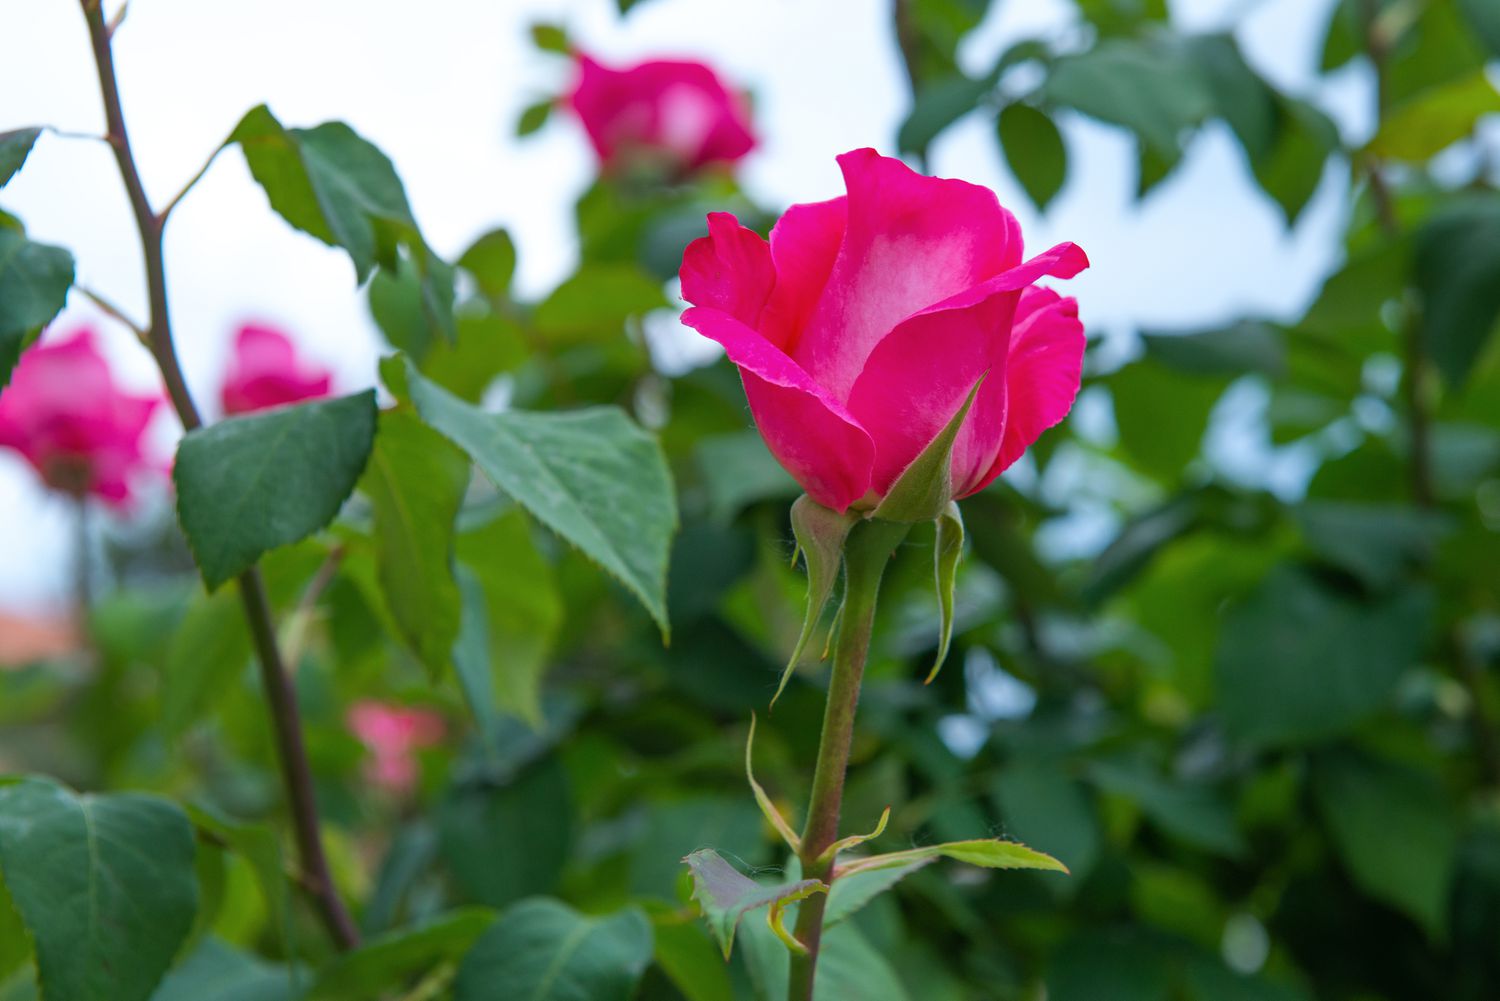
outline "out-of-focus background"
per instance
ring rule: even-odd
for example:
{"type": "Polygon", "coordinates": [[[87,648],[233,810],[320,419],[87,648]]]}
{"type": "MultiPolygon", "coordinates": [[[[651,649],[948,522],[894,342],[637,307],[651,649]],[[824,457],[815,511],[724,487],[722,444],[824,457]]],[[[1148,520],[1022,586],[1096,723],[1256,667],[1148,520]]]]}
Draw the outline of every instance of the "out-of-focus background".
{"type": "MultiPolygon", "coordinates": [[[[793,484],[756,437],[733,366],[678,322],[677,265],[708,211],[726,209],[763,234],[787,204],[840,194],[835,155],[862,145],[995,189],[1035,249],[1074,240],[1093,266],[1069,282],[1090,338],[1074,412],[993,485],[962,503],[968,534],[951,655],[930,686],[938,623],[929,527],[915,529],[885,580],[843,816],[850,832],[893,810],[874,851],[1001,835],[1056,855],[1072,874],[985,871],[943,862],[893,877],[889,892],[851,903],[830,937],[824,997],[868,1001],[1488,1001],[1500,997],[1500,182],[1500,8],[1494,0],[956,0],[376,4],[135,0],[116,39],[122,92],[147,187],[158,206],[184,185],[251,107],[265,102],[287,127],[342,120],[391,158],[421,229],[360,288],[347,254],[287,225],[232,144],[179,206],[166,235],[171,298],[187,380],[213,417],[245,323],[285,331],[307,371],[343,395],[378,383],[377,361],[401,349],[425,378],[488,410],[619,406],[660,440],[681,514],[664,595],[671,645],[638,600],[475,472],[415,561],[437,586],[412,589],[379,530],[381,498],[404,482],[364,479],[332,523],[263,559],[281,640],[295,677],[335,878],[363,931],[404,945],[342,965],[313,908],[281,878],[287,821],[250,644],[231,587],[205,593],[177,527],[164,466],[177,430],[160,415],[132,505],[79,513],[9,449],[0,464],[0,773],[43,773],[87,791],[151,790],[196,807],[198,907],[156,1001],[202,996],[202,982],[264,983],[265,998],[317,997],[474,997],[470,943],[537,895],[652,930],[620,946],[619,994],[654,1001],[779,1001],[785,955],[763,921],[747,918],[727,966],[697,916],[678,859],[707,846],[765,882],[785,875],[787,856],[747,793],[744,749],[756,712],[755,774],[784,812],[801,819],[827,671],[808,656],[770,716],[765,708],[801,626],[806,578],[788,565],[793,484]],[[579,49],[619,68],[658,54],[702,60],[749,96],[758,145],[744,160],[701,171],[600,165],[566,102],[579,49]],[[452,340],[435,334],[413,268],[426,243],[458,276],[452,340]]],[[[139,394],[159,391],[148,356],[83,290],[144,320],[141,256],[101,127],[97,82],[75,4],[21,0],[1,11],[0,130],[50,124],[0,195],[0,231],[74,251],[78,282],[40,347],[92,324],[120,383],[139,394]]],[[[29,940],[0,933],[0,1001],[33,998],[29,940]]],[[[407,409],[384,415],[375,445],[428,433],[407,409]]],[[[437,443],[404,466],[430,472],[452,456],[437,443]]]]}
{"type": "MultiPolygon", "coordinates": [[[[252,19],[236,8],[178,0],[138,3],[117,40],[125,107],[149,192],[163,201],[181,188],[250,106],[264,102],[288,124],[344,119],[393,158],[433,249],[453,257],[489,227],[507,226],[519,246],[517,292],[539,296],[570,274],[579,256],[571,208],[594,175],[586,140],[575,124],[558,115],[537,134],[518,140],[512,126],[525,105],[566,85],[572,68],[533,47],[526,29],[537,20],[561,21],[581,48],[618,61],[668,54],[706,58],[751,93],[762,142],[739,172],[746,193],[766,207],[829,198],[840,189],[834,155],[863,145],[891,153],[911,96],[884,2],[733,4],[658,0],[621,19],[615,4],[445,1],[428,9],[387,8],[354,16],[347,7],[271,0],[252,19]]],[[[1336,184],[1325,185],[1293,228],[1255,185],[1226,125],[1212,124],[1189,147],[1180,166],[1144,202],[1135,197],[1130,137],[1079,115],[1059,116],[1072,152],[1068,181],[1045,215],[1037,214],[1004,164],[988,118],[974,113],[945,130],[929,151],[929,170],[993,187],[1037,248],[1068,238],[1085,246],[1095,265],[1074,284],[1088,329],[1104,337],[1144,328],[1209,326],[1246,313],[1288,319],[1305,307],[1335,259],[1347,210],[1336,184]]],[[[373,384],[380,341],[343,252],[296,236],[272,213],[236,151],[222,155],[173,220],[168,251],[183,364],[194,387],[211,388],[221,375],[233,330],[244,320],[275,321],[336,372],[345,391],[373,384]]],[[[80,281],[140,317],[145,293],[131,220],[108,149],[98,143],[48,135],[32,152],[31,166],[0,194],[0,205],[25,219],[33,238],[74,248],[80,281]]],[[[1316,71],[1331,4],[1325,0],[1182,0],[1171,11],[1185,31],[1234,29],[1251,64],[1277,85],[1326,109],[1355,145],[1371,132],[1369,69],[1355,64],[1325,78],[1316,71]]],[[[7,128],[41,121],[82,134],[104,125],[83,25],[69,4],[25,2],[10,33],[13,52],[0,68],[7,128]]],[[[73,531],[67,503],[49,497],[11,454],[0,454],[0,610],[53,611],[68,601],[73,531]]],[[[1034,37],[1064,40],[1079,29],[1069,0],[995,3],[957,49],[958,66],[978,77],[1014,42],[1034,37]]],[[[98,324],[128,385],[150,386],[154,371],[124,332],[75,293],[55,329],[98,324]]],[[[713,358],[713,350],[664,322],[653,326],[679,367],[713,358]]],[[[1247,477],[1275,477],[1257,443],[1240,441],[1225,458],[1247,477]]],[[[162,421],[163,453],[170,450],[170,420],[162,421]]]]}

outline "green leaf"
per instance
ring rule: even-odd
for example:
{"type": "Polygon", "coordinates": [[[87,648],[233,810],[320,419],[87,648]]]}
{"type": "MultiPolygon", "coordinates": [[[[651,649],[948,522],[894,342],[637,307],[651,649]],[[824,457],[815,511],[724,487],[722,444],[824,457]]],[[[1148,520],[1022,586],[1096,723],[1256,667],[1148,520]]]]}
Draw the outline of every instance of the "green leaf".
{"type": "Polygon", "coordinates": [[[453,270],[428,248],[419,232],[399,177],[386,155],[341,122],[328,122],[309,129],[283,127],[263,104],[246,113],[225,144],[240,144],[253,177],[264,189],[273,208],[292,226],[349,253],[358,281],[364,283],[377,263],[392,270],[398,267],[397,247],[404,247],[422,282],[422,300],[433,322],[450,340],[453,334],[453,270]]]}
{"type": "Polygon", "coordinates": [[[1481,68],[1466,76],[1422,92],[1393,109],[1369,144],[1369,151],[1379,156],[1412,161],[1424,161],[1453,143],[1472,134],[1479,118],[1500,111],[1500,95],[1481,68]]]}
{"type": "Polygon", "coordinates": [[[844,544],[858,516],[852,512],[842,514],[823,507],[804,494],[793,503],[790,514],[796,545],[794,556],[801,553],[807,569],[807,605],[802,628],[799,637],[771,701],[773,707],[791,677],[831,595],[842,565],[844,544]]]}
{"type": "Polygon", "coordinates": [[[1229,381],[1226,377],[1198,375],[1176,371],[1148,357],[1128,365],[1108,377],[1121,450],[1143,471],[1169,484],[1183,480],[1189,464],[1199,456],[1211,413],[1229,381]]]}
{"type": "Polygon", "coordinates": [[[1295,519],[1307,546],[1325,560],[1355,575],[1369,588],[1380,591],[1391,588],[1426,564],[1447,526],[1443,517],[1411,507],[1312,500],[1295,510],[1295,519]]]}
{"type": "Polygon", "coordinates": [[[467,452],[487,477],[531,513],[621,581],[645,606],[665,634],[669,630],[665,604],[666,572],[671,539],[678,523],[672,482],[658,442],[616,408],[603,407],[565,413],[485,412],[454,397],[412,369],[407,373],[413,400],[422,418],[467,452]]]}
{"type": "Polygon", "coordinates": [[[1046,983],[1047,1001],[1168,1001],[1173,998],[1171,968],[1161,946],[1136,929],[1101,929],[1083,928],[1064,943],[1050,963],[1046,983]]]}
{"type": "Polygon", "coordinates": [[[747,780],[752,789],[754,797],[765,819],[778,833],[794,854],[800,852],[800,838],[777,808],[753,775],[753,743],[756,726],[756,718],[752,713],[745,751],[745,770],[747,780]]]}
{"type": "Polygon", "coordinates": [[[0,391],[6,385],[23,349],[61,311],[74,278],[74,263],[71,254],[63,249],[32,242],[16,229],[0,227],[0,391]]]}
{"type": "Polygon", "coordinates": [[[566,32],[561,26],[547,23],[533,23],[530,28],[530,35],[535,45],[541,50],[558,54],[566,55],[570,53],[571,48],[566,32]]]}
{"type": "Polygon", "coordinates": [[[718,524],[727,525],[745,508],[758,501],[796,497],[801,489],[770,452],[760,434],[751,430],[698,438],[694,446],[694,456],[708,496],[709,517],[718,524]]]}
{"type": "Polygon", "coordinates": [[[1067,150],[1060,132],[1049,116],[1032,106],[1018,102],[1007,105],[998,116],[997,127],[1000,144],[1013,174],[1039,212],[1045,211],[1048,205],[1061,189],[1067,174],[1067,150]]]}
{"type": "MultiPolygon", "coordinates": [[[[699,902],[705,919],[719,944],[726,960],[730,957],[737,928],[745,914],[763,907],[772,908],[773,921],[780,907],[828,889],[827,885],[816,879],[803,879],[781,884],[763,885],[741,874],[714,850],[705,848],[692,853],[683,860],[688,866],[694,885],[694,898],[699,902]]],[[[785,931],[778,929],[778,933],[785,941],[785,931]]]]}
{"type": "Polygon", "coordinates": [[[1293,225],[1321,182],[1328,157],[1339,147],[1338,127],[1324,114],[1306,101],[1278,95],[1276,138],[1269,155],[1252,160],[1252,166],[1260,187],[1278,203],[1289,226],[1293,225]]]}
{"type": "Polygon", "coordinates": [[[8,977],[32,959],[32,945],[26,934],[24,923],[13,902],[2,878],[0,878],[0,985],[4,984],[8,977]]]}
{"type": "Polygon", "coordinates": [[[1162,830],[1183,841],[1227,857],[1242,857],[1246,847],[1237,825],[1232,803],[1215,788],[1199,782],[1189,782],[1165,776],[1153,765],[1140,758],[1122,756],[1093,762],[1088,769],[1088,777],[1102,789],[1132,801],[1162,830]]]}
{"type": "Polygon", "coordinates": [[[1068,868],[1056,859],[1017,842],[995,839],[975,839],[945,843],[855,859],[840,866],[839,879],[845,874],[864,872],[904,866],[911,862],[945,857],[970,865],[986,868],[1011,869],[1031,869],[1068,872],[1068,868]]]}
{"type": "Polygon", "coordinates": [[[465,616],[472,606],[483,613],[484,636],[483,669],[501,705],[533,725],[541,724],[541,689],[549,654],[563,622],[564,610],[553,567],[535,545],[532,527],[522,511],[513,510],[459,536],[456,550],[462,569],[470,573],[478,592],[465,591],[465,616]]]}
{"type": "Polygon", "coordinates": [[[941,612],[939,647],[935,662],[925,681],[928,685],[935,679],[947,656],[951,641],[954,619],[954,594],[957,568],[962,556],[964,544],[964,524],[957,504],[951,501],[936,520],[934,555],[936,585],[941,612]]]}
{"type": "Polygon", "coordinates": [[[1427,219],[1416,234],[1414,276],[1423,301],[1421,328],[1424,346],[1449,384],[1458,388],[1466,382],[1471,367],[1483,352],[1500,319],[1500,195],[1488,194],[1459,198],[1427,219]]]}
{"type": "Polygon", "coordinates": [[[995,86],[996,78],[992,75],[979,79],[972,79],[962,75],[955,75],[923,85],[918,92],[911,108],[898,130],[897,143],[900,152],[924,155],[930,145],[942,131],[976,107],[995,86]]]}
{"type": "Polygon", "coordinates": [[[532,318],[533,325],[549,342],[561,344],[588,341],[613,341],[624,337],[626,319],[668,305],[660,284],[632,265],[606,264],[584,264],[579,271],[561,284],[537,306],[532,318]]]}
{"type": "MultiPolygon", "coordinates": [[[[889,950],[874,947],[860,930],[857,922],[843,921],[832,927],[825,926],[816,972],[815,996],[820,999],[847,999],[861,1001],[927,1001],[928,994],[909,995],[892,963],[889,950]]],[[[741,931],[742,951],[755,988],[755,997],[764,1001],[786,1001],[790,954],[768,926],[760,922],[752,922],[741,931]]]]}
{"type": "Polygon", "coordinates": [[[1304,571],[1285,566],[1272,573],[1255,593],[1229,612],[1222,627],[1216,663],[1218,698],[1228,728],[1243,739],[1264,744],[1295,744],[1343,732],[1386,704],[1402,672],[1417,661],[1431,608],[1430,596],[1424,591],[1409,591],[1375,601],[1361,601],[1329,590],[1304,571]]]}
{"type": "Polygon", "coordinates": [[[891,889],[905,877],[935,862],[937,858],[923,858],[901,865],[862,871],[840,876],[833,883],[824,917],[824,929],[831,928],[850,917],[861,908],[881,894],[891,889]]]}
{"type": "Polygon", "coordinates": [[[30,127],[0,132],[0,188],[3,188],[23,165],[42,129],[35,127],[30,127]]]}
{"type": "Polygon", "coordinates": [[[1482,40],[1488,48],[1492,56],[1500,56],[1500,7],[1488,0],[1458,0],[1458,7],[1478,38],[1482,40]]]}
{"type": "Polygon", "coordinates": [[[707,930],[696,921],[684,921],[673,911],[653,915],[653,933],[656,964],[688,1001],[734,1001],[734,993],[727,967],[707,930]]]}
{"type": "Polygon", "coordinates": [[[474,946],[460,966],[452,995],[456,1001],[629,1001],[653,955],[651,923],[639,909],[632,907],[604,917],[585,917],[559,901],[533,898],[511,908],[474,946]]]}
{"type": "Polygon", "coordinates": [[[254,872],[268,913],[283,950],[289,955],[294,953],[295,939],[294,915],[285,859],[279,836],[269,827],[234,821],[200,805],[188,805],[185,810],[195,827],[209,832],[229,849],[246,861],[254,872]]]}
{"type": "Polygon", "coordinates": [[[177,489],[179,518],[209,590],[245,571],[269,550],[304,539],[330,523],[352,491],[370,455],[377,421],[374,390],[347,397],[301,404],[226,420],[188,433],[179,446],[173,476],[177,489]]]}
{"type": "Polygon", "coordinates": [[[381,1001],[416,978],[441,965],[458,963],[496,925],[495,912],[486,908],[467,908],[442,915],[415,927],[391,932],[366,942],[354,951],[343,954],[324,966],[304,1001],[381,1001]]]}
{"type": "Polygon", "coordinates": [[[0,786],[0,871],[35,945],[40,986],[48,1001],[141,1001],[149,997],[191,928],[197,907],[193,830],[180,809],[161,798],[139,794],[78,795],[46,779],[24,778],[0,786]]]}
{"type": "Polygon", "coordinates": [[[1240,141],[1250,159],[1254,160],[1268,153],[1274,140],[1276,107],[1274,91],[1249,67],[1232,33],[1189,36],[1186,40],[1188,55],[1206,84],[1216,114],[1228,124],[1240,141]]]}
{"type": "Polygon", "coordinates": [[[981,375],[962,404],[948,423],[903,471],[891,486],[871,516],[876,519],[909,524],[936,519],[952,500],[951,459],[954,443],[986,375],[981,375]]]}
{"type": "Polygon", "coordinates": [[[299,994],[297,978],[292,969],[264,961],[215,938],[207,938],[181,963],[169,973],[151,997],[151,1001],[293,1001],[299,994]]]}
{"type": "Polygon", "coordinates": [[[458,259],[458,266],[473,276],[483,294],[494,300],[504,300],[508,298],[517,262],[517,252],[510,234],[503,227],[482,234],[458,259]]]}
{"type": "Polygon", "coordinates": [[[1286,351],[1279,331],[1268,324],[1256,321],[1240,321],[1223,328],[1188,332],[1161,333],[1143,332],[1142,339],[1147,357],[1177,371],[1190,374],[1236,376],[1253,372],[1277,378],[1284,373],[1286,366],[1286,351]]]}
{"type": "Polygon", "coordinates": [[[577,822],[567,773],[556,757],[549,755],[523,765],[513,773],[494,776],[478,775],[453,789],[435,810],[443,857],[463,898],[499,908],[529,896],[553,891],[570,856],[577,822]]]}
{"type": "Polygon", "coordinates": [[[1058,60],[1041,91],[1051,103],[1069,106],[1091,117],[1132,129],[1155,155],[1169,162],[1176,160],[1180,147],[1180,133],[1202,121],[1212,110],[1208,89],[1182,52],[1167,45],[1125,40],[1108,40],[1086,53],[1058,60]]]}
{"type": "Polygon", "coordinates": [[[1449,897],[1458,843],[1458,831],[1450,802],[1436,776],[1381,760],[1343,752],[1316,759],[1312,784],[1318,805],[1344,863],[1356,883],[1368,894],[1407,913],[1423,926],[1434,940],[1442,940],[1446,933],[1449,897]]]}
{"type": "Polygon", "coordinates": [[[447,669],[460,628],[460,594],[453,572],[453,527],[469,481],[469,461],[444,438],[409,413],[389,412],[380,415],[378,430],[360,487],[374,505],[373,534],[379,578],[388,607],[406,642],[435,678],[447,669]]]}
{"type": "Polygon", "coordinates": [[[1088,797],[1080,783],[1057,764],[1032,760],[1017,760],[1007,765],[996,777],[992,787],[1007,833],[1029,843],[1043,844],[1079,879],[1048,884],[1068,888],[1077,887],[1093,868],[1102,848],[1099,826],[1088,797]]]}
{"type": "Polygon", "coordinates": [[[233,588],[210,594],[198,593],[172,635],[163,677],[162,698],[162,727],[168,738],[178,738],[203,715],[216,699],[231,690],[250,661],[252,648],[239,593],[233,588]]]}
{"type": "Polygon", "coordinates": [[[533,134],[541,129],[549,119],[556,102],[554,98],[549,97],[537,101],[525,107],[518,119],[516,129],[516,137],[523,137],[533,134]]]}

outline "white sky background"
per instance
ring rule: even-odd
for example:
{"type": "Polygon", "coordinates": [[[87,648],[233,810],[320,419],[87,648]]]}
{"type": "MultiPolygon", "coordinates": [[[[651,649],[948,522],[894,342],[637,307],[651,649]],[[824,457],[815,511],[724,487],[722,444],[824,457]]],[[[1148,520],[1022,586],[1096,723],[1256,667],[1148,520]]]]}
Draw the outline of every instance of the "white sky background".
{"type": "MultiPolygon", "coordinates": [[[[255,5],[194,0],[134,0],[115,47],[125,112],[148,191],[158,207],[176,193],[249,107],[264,102],[289,126],[342,118],[394,160],[423,231],[438,252],[451,257],[496,224],[509,227],[520,248],[518,287],[526,296],[544,292],[569,273],[576,259],[571,210],[594,168],[577,123],[559,114],[537,136],[514,140],[513,125],[525,104],[563,88],[570,73],[565,60],[534,51],[525,28],[536,19],[564,23],[575,42],[607,60],[630,61],[654,55],[701,56],[754,95],[761,146],[743,166],[742,182],[767,207],[828,198],[842,191],[834,155],[867,144],[889,153],[910,100],[889,25],[889,0],[647,0],[622,20],[612,0],[427,0],[259,0],[255,5]]],[[[1306,304],[1335,260],[1345,207],[1330,184],[1289,234],[1277,209],[1249,180],[1241,152],[1221,125],[1197,138],[1184,164],[1141,205],[1134,204],[1134,148],[1124,133],[1071,115],[1061,117],[1071,156],[1067,185],[1044,219],[1038,219],[1000,159],[989,119],[975,115],[950,129],[933,148],[929,170],[992,186],[1019,218],[1032,248],[1072,239],[1088,251],[1094,267],[1067,285],[1091,330],[1208,325],[1248,312],[1291,318],[1306,304]]],[[[167,239],[167,269],[180,354],[194,395],[211,406],[233,328],[254,317],[286,328],[310,355],[336,370],[336,389],[348,392],[373,383],[379,343],[346,254],[290,229],[268,206],[236,150],[223,155],[173,216],[167,239]]],[[[0,206],[23,219],[32,238],[73,250],[80,282],[144,318],[145,300],[138,243],[113,161],[103,143],[44,135],[21,172],[0,194],[0,206]]],[[[71,0],[0,0],[0,131],[41,123],[76,132],[102,132],[103,117],[82,14],[71,0]]],[[[1320,102],[1355,137],[1367,130],[1367,74],[1356,68],[1321,86],[1313,73],[1331,0],[1176,0],[1173,16],[1196,31],[1218,28],[1242,14],[1239,37],[1252,63],[1280,87],[1320,102]]],[[[69,587],[71,514],[12,453],[0,452],[0,608],[37,609],[62,605],[69,587]]],[[[1072,17],[1068,0],[1000,0],[960,53],[967,68],[979,73],[1018,38],[1059,31],[1072,17]]],[[[154,388],[154,369],[133,338],[74,293],[54,331],[94,321],[128,386],[154,388]]]]}

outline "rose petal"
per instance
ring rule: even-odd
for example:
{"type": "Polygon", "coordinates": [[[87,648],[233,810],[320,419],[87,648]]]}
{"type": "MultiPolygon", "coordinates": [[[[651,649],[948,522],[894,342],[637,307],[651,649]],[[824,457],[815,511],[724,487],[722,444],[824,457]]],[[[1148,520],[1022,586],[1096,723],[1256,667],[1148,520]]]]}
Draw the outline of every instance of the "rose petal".
{"type": "Polygon", "coordinates": [[[793,353],[827,284],[844,237],[847,214],[847,198],[839,197],[829,201],[792,205],[771,229],[769,244],[776,277],[775,287],[763,313],[760,329],[767,338],[789,353],[793,353]]]}
{"type": "Polygon", "coordinates": [[[875,345],[902,320],[1014,266],[1022,257],[1019,225],[990,190],[962,181],[921,176],[899,161],[862,148],[838,157],[848,192],[846,234],[826,286],[794,355],[804,368],[836,397],[845,400],[875,345]]]}
{"type": "Polygon", "coordinates": [[[776,280],[770,249],[759,235],[741,225],[733,214],[718,212],[708,214],[709,235],[693,241],[686,249],[680,273],[683,298],[696,306],[717,309],[752,327],[757,326],[762,310],[776,280]]]}
{"type": "Polygon", "coordinates": [[[694,307],[684,312],[682,321],[723,346],[732,362],[739,366],[751,412],[771,452],[818,503],[841,512],[868,492],[875,449],[869,434],[829,393],[815,382],[799,365],[757,332],[726,313],[709,308],[694,307]]]}

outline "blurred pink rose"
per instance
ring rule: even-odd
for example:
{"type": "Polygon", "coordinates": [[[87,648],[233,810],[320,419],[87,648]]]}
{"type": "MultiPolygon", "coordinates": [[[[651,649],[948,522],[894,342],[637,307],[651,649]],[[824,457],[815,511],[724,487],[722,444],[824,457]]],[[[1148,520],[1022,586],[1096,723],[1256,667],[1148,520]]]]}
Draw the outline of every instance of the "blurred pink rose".
{"type": "Polygon", "coordinates": [[[140,470],[159,468],[142,454],[142,437],[161,398],[129,396],[117,389],[105,359],[98,351],[92,329],[82,328],[65,338],[36,345],[23,354],[8,386],[0,391],[0,446],[17,450],[52,488],[80,498],[93,494],[113,506],[123,506],[131,500],[131,480],[140,470]]]}
{"type": "Polygon", "coordinates": [[[919,176],[901,162],[862,148],[838,157],[848,194],[830,201],[792,206],[775,224],[768,243],[724,212],[709,215],[709,235],[688,246],[681,271],[682,294],[691,304],[682,321],[722,345],[741,373],[753,417],[770,450],[817,502],[842,512],[854,504],[872,507],[913,459],[955,415],[981,374],[989,373],[955,444],[951,466],[954,499],[979,491],[1019,457],[1041,432],[1064,418],[1078,391],[1085,338],[1074,300],[1033,284],[1041,276],[1071,277],[1089,265],[1083,250],[1067,242],[1023,263],[1019,224],[989,190],[963,181],[919,176]]]}
{"type": "Polygon", "coordinates": [[[235,415],[329,395],[332,375],[325,369],[301,361],[291,340],[278,330],[248,323],[238,331],[234,345],[233,356],[221,388],[221,404],[224,415],[235,415]]]}
{"type": "Polygon", "coordinates": [[[414,751],[440,743],[445,733],[445,725],[441,716],[429,710],[402,707],[368,699],[355,702],[347,711],[347,722],[354,735],[364,744],[371,756],[366,765],[366,775],[372,783],[392,793],[403,794],[409,792],[415,784],[418,772],[414,751]]]}
{"type": "Polygon", "coordinates": [[[698,62],[653,60],[620,70],[610,69],[581,52],[577,57],[578,79],[567,101],[581,121],[602,164],[608,169],[643,162],[659,162],[685,173],[715,162],[732,163],[747,154],[756,144],[744,98],[730,91],[711,68],[698,62]]]}

